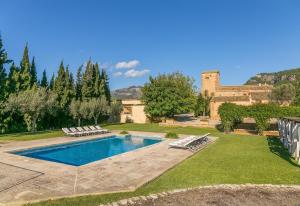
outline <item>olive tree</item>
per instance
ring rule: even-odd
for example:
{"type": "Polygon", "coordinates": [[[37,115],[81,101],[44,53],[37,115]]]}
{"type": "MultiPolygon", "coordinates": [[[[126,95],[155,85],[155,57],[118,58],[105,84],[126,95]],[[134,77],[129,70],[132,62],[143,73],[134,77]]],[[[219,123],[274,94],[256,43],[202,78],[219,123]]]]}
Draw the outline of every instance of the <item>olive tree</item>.
{"type": "Polygon", "coordinates": [[[101,115],[107,115],[109,111],[109,108],[108,103],[105,97],[106,96],[101,96],[101,98],[92,98],[92,99],[88,101],[89,113],[89,117],[94,120],[95,125],[99,124],[98,123],[98,120],[101,115]]]}
{"type": "Polygon", "coordinates": [[[82,109],[82,104],[80,100],[77,100],[73,99],[70,105],[70,114],[72,115],[75,120],[76,118],[78,122],[78,126],[82,125],[81,124],[81,119],[82,119],[84,115],[82,109]]]}
{"type": "Polygon", "coordinates": [[[22,113],[25,122],[27,126],[28,131],[36,132],[37,128],[37,123],[38,119],[44,116],[46,112],[50,113],[54,113],[56,110],[56,95],[50,91],[48,91],[44,88],[37,88],[35,85],[33,88],[28,90],[22,91],[16,94],[15,93],[10,95],[5,105],[5,110],[13,112],[15,111],[19,111],[22,113]]]}
{"type": "Polygon", "coordinates": [[[109,115],[110,113],[109,121],[112,122],[120,122],[120,115],[123,109],[123,107],[120,101],[113,101],[110,106],[110,108],[109,115]]]}
{"type": "Polygon", "coordinates": [[[280,105],[286,104],[290,104],[294,99],[296,95],[296,91],[294,86],[292,84],[288,83],[286,84],[282,84],[275,87],[272,90],[270,97],[272,101],[272,102],[276,103],[280,105]]]}

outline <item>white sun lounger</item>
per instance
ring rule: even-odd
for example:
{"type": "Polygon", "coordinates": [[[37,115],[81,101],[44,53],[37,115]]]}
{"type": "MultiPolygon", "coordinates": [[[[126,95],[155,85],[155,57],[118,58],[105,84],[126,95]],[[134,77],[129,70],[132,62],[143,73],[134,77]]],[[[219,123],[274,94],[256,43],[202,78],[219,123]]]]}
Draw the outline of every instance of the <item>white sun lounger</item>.
{"type": "Polygon", "coordinates": [[[209,134],[208,132],[207,134],[200,136],[191,136],[175,141],[170,143],[169,145],[170,147],[179,148],[187,149],[189,144],[202,138],[206,138],[209,134]]]}
{"type": "Polygon", "coordinates": [[[66,135],[71,136],[77,136],[77,133],[75,133],[71,131],[67,128],[62,128],[62,130],[66,135]]]}
{"type": "Polygon", "coordinates": [[[109,131],[109,130],[101,128],[99,125],[96,125],[95,127],[96,129],[101,130],[105,133],[108,133],[109,131]]]}
{"type": "Polygon", "coordinates": [[[81,136],[86,134],[86,133],[78,131],[76,128],[72,127],[73,128],[68,128],[74,133],[76,133],[76,135],[81,136]]]}
{"type": "Polygon", "coordinates": [[[90,129],[88,126],[84,126],[83,129],[91,134],[96,134],[100,132],[90,129]]]}
{"type": "Polygon", "coordinates": [[[101,127],[97,128],[94,126],[89,126],[91,129],[100,133],[106,133],[109,131],[106,129],[102,129],[101,127]],[[100,129],[99,130],[99,128],[100,128],[100,129]]]}
{"type": "Polygon", "coordinates": [[[86,131],[81,127],[76,127],[76,129],[80,132],[85,133],[83,134],[88,135],[92,133],[88,131],[86,131]]]}

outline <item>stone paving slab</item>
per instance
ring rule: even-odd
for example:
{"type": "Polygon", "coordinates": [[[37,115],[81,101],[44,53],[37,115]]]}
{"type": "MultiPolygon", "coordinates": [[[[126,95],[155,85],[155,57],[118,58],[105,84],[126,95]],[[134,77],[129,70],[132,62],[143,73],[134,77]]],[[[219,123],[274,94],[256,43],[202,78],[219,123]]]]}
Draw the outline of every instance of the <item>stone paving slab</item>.
{"type": "MultiPolygon", "coordinates": [[[[192,152],[185,150],[169,148],[168,144],[174,140],[168,139],[156,144],[121,154],[78,167],[16,155],[8,153],[10,151],[35,147],[45,146],[89,139],[110,136],[114,134],[108,134],[95,136],[75,138],[67,137],[55,138],[47,140],[38,140],[23,142],[14,142],[3,145],[0,149],[0,158],[1,162],[29,170],[33,170],[44,174],[17,185],[7,190],[0,192],[0,204],[18,204],[40,200],[70,196],[75,196],[89,194],[98,194],[116,192],[133,191],[139,187],[155,178],[193,154],[192,152]]],[[[149,136],[163,136],[164,134],[140,132],[129,132],[134,135],[149,136]]],[[[18,176],[22,171],[15,171],[12,177],[18,176]]],[[[3,173],[4,178],[10,179],[8,172],[3,173]]],[[[6,167],[0,164],[0,171],[6,167]]],[[[14,183],[9,181],[6,184],[14,183]]]]}
{"type": "Polygon", "coordinates": [[[11,165],[5,164],[0,162],[0,192],[2,192],[11,188],[19,184],[21,184],[32,179],[42,175],[44,174],[36,171],[29,170],[11,165]]]}

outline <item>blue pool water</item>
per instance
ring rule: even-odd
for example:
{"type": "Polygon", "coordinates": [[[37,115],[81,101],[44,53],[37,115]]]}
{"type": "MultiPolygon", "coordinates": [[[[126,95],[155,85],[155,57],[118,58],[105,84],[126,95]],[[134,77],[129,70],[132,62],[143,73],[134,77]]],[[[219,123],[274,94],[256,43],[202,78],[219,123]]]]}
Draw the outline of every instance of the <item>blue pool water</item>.
{"type": "Polygon", "coordinates": [[[163,140],[156,138],[144,137],[128,136],[124,137],[116,136],[111,136],[113,137],[82,141],[74,143],[63,144],[52,146],[38,148],[20,151],[14,152],[12,153],[24,156],[45,160],[62,163],[75,166],[79,166],[109,157],[126,152],[130,151],[157,143],[163,140]]]}

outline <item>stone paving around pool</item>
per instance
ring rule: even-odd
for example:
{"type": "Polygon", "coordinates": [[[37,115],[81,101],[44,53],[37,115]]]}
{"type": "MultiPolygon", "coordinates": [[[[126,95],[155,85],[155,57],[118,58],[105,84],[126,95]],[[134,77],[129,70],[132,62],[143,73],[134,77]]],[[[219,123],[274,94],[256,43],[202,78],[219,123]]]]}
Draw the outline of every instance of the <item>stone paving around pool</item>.
{"type": "MultiPolygon", "coordinates": [[[[43,160],[35,159],[8,153],[10,151],[57,144],[109,136],[113,135],[115,133],[86,137],[62,137],[49,139],[19,142],[11,142],[6,144],[2,144],[0,148],[0,205],[13,204],[19,204],[46,199],[89,194],[97,194],[129,191],[133,191],[142,185],[150,181],[176,165],[193,154],[192,152],[185,150],[169,148],[168,144],[174,140],[167,139],[159,143],[132,151],[94,162],[78,167],[43,160]]],[[[164,134],[159,133],[137,132],[130,132],[131,134],[145,136],[164,136],[164,134]]]]}

